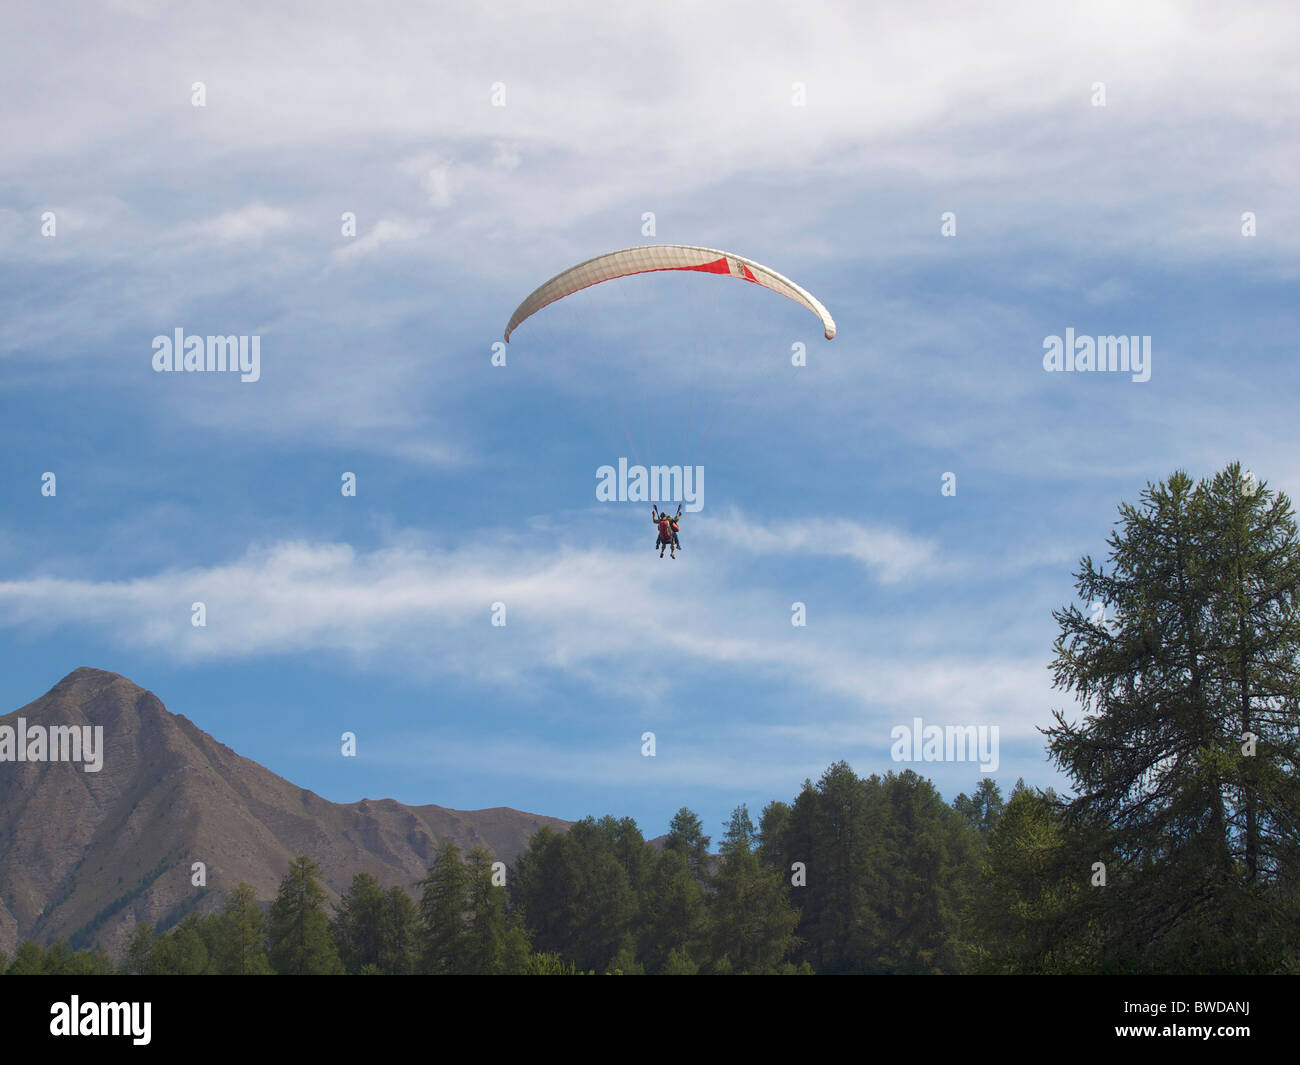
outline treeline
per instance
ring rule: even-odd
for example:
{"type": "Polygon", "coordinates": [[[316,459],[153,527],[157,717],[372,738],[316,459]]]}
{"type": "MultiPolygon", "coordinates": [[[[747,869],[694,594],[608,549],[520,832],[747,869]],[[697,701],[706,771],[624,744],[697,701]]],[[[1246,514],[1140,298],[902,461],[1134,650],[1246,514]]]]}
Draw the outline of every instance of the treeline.
{"type": "MultiPolygon", "coordinates": [[[[8,967],[8,973],[281,974],[343,974],[810,973],[822,971],[961,972],[969,966],[968,917],[980,854],[978,819],[946,806],[930,784],[911,772],[862,780],[840,762],[790,804],[770,803],[756,828],[745,805],[735,809],[715,855],[698,816],[685,807],[676,814],[662,849],[647,842],[633,819],[587,818],[562,834],[543,828],[510,870],[479,847],[464,857],[453,843],[443,844],[414,898],[400,887],[382,888],[370,874],[359,873],[330,914],[316,864],[305,856],[293,861],[268,912],[258,905],[248,884],[233,890],[220,914],[189,914],[166,934],[138,924],[117,968],[104,953],[24,943],[8,967]]],[[[996,784],[985,780],[976,794],[997,796],[996,784]]]]}
{"type": "MultiPolygon", "coordinates": [[[[413,897],[397,886],[386,889],[361,872],[329,913],[317,865],[305,856],[292,862],[268,911],[245,883],[232,892],[220,914],[189,914],[166,934],[140,923],[117,966],[100,950],[75,952],[59,941],[47,949],[26,941],[7,965],[8,974],[385,974],[1072,973],[1130,971],[1295,972],[1296,927],[1281,935],[1289,909],[1279,904],[1268,923],[1241,938],[1223,934],[1236,928],[1228,914],[1135,966],[1104,929],[1131,926],[1124,886],[1132,874],[1099,885],[1090,851],[1065,801],[1019,782],[1006,803],[992,778],[947,806],[931,783],[910,771],[860,778],[842,761],[805,786],[792,803],[770,802],[755,827],[745,805],[734,811],[715,855],[697,815],[683,807],[661,848],[645,841],[633,819],[587,818],[562,835],[544,827],[508,871],[480,847],[463,857],[454,844],[444,844],[413,897]]],[[[1168,885],[1169,917],[1188,903],[1177,880],[1168,885]]]]}

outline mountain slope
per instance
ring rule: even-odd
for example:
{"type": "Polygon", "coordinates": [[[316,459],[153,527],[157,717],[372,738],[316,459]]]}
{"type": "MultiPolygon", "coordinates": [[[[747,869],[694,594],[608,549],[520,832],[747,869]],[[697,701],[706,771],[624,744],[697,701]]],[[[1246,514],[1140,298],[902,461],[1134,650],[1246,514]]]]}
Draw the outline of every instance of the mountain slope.
{"type": "Polygon", "coordinates": [[[191,908],[210,913],[241,880],[252,884],[260,900],[271,900],[291,859],[305,853],[320,864],[330,901],[335,902],[356,872],[370,872],[385,888],[398,883],[414,895],[440,842],[454,840],[464,851],[481,844],[506,863],[514,860],[541,825],[566,831],[568,822],[505,808],[461,812],[432,805],[411,807],[387,799],[334,804],[235,753],[180,715],[171,714],[156,696],[115,673],[81,667],[39,699],[0,719],[0,727],[69,726],[103,726],[103,769],[90,774],[77,762],[0,762],[0,950],[11,952],[20,940],[67,938],[77,947],[100,943],[116,954],[137,920],[167,927],[191,908]],[[205,863],[207,888],[192,886],[191,865],[205,863]]]}

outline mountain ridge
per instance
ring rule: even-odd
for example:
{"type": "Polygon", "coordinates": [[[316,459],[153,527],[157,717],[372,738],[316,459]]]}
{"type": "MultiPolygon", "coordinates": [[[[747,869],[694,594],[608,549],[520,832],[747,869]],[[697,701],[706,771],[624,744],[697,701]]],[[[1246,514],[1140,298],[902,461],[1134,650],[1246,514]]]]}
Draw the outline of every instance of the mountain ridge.
{"type": "Polygon", "coordinates": [[[455,841],[465,852],[477,844],[509,864],[525,849],[532,834],[543,826],[566,832],[571,822],[500,806],[464,812],[434,805],[409,806],[387,798],[335,804],[242,756],[124,676],[105,670],[80,666],[27,706],[0,716],[0,727],[16,731],[21,717],[27,729],[72,726],[103,727],[102,769],[95,773],[72,761],[0,761],[0,949],[11,953],[20,941],[65,938],[75,947],[101,945],[117,956],[137,920],[167,928],[188,911],[213,912],[241,880],[252,884],[259,901],[270,902],[292,858],[304,853],[320,864],[328,902],[336,902],[357,872],[370,872],[385,888],[399,884],[413,893],[442,842],[455,841]],[[194,862],[205,863],[206,887],[192,884],[194,862]]]}

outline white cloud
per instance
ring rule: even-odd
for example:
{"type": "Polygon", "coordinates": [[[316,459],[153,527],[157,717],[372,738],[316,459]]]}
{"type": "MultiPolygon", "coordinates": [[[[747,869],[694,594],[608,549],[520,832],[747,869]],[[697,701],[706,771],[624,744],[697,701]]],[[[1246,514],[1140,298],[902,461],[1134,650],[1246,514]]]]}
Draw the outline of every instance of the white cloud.
{"type": "Polygon", "coordinates": [[[260,242],[269,235],[290,228],[291,216],[288,211],[259,202],[254,202],[209,218],[176,226],[169,235],[178,242],[200,246],[209,245],[218,246],[260,242]]]}
{"type": "Polygon", "coordinates": [[[522,156],[517,149],[517,145],[499,142],[494,147],[493,165],[506,170],[515,170],[522,164],[523,160],[522,156]]]}
{"type": "Polygon", "coordinates": [[[336,262],[349,262],[372,254],[390,246],[418,240],[429,232],[430,226],[426,220],[394,219],[379,219],[369,231],[336,249],[331,255],[336,262]]]}
{"type": "Polygon", "coordinates": [[[845,557],[856,561],[884,583],[893,583],[911,578],[937,576],[951,567],[939,559],[933,541],[907,536],[885,528],[872,528],[848,519],[793,519],[786,517],[774,525],[746,515],[733,506],[720,517],[702,517],[699,524],[706,525],[709,533],[738,549],[761,555],[781,554],[808,557],[845,557]]]}
{"type": "Polygon", "coordinates": [[[439,164],[429,168],[422,177],[421,183],[428,197],[428,204],[435,207],[444,208],[450,206],[452,199],[450,189],[450,166],[446,164],[439,164]]]}
{"type": "MultiPolygon", "coordinates": [[[[1062,229],[1063,209],[1124,208],[1128,231],[1113,236],[1139,252],[1153,242],[1186,251],[1184,206],[1211,166],[1217,193],[1272,205],[1278,235],[1296,209],[1287,196],[1295,149],[1270,117],[1300,80],[1290,54],[1300,15],[1287,7],[1218,9],[1193,5],[1101,3],[1071,11],[1006,3],[882,12],[826,2],[756,11],[741,0],[700,6],[687,0],[644,6],[587,3],[512,13],[509,31],[493,7],[468,9],[450,25],[435,12],[383,11],[321,2],[313,19],[286,21],[281,12],[236,0],[216,14],[169,12],[143,23],[109,13],[52,8],[42,29],[59,47],[30,47],[28,34],[6,35],[0,53],[11,83],[30,86],[22,107],[11,104],[10,168],[33,173],[64,153],[106,152],[105,181],[174,170],[178,163],[219,175],[228,165],[358,143],[372,162],[411,142],[498,147],[493,168],[512,178],[507,187],[460,182],[470,212],[516,231],[532,222],[560,235],[636,193],[675,205],[695,189],[732,187],[745,175],[841,174],[860,183],[935,187],[982,225],[999,203],[1022,232],[1062,229]],[[187,106],[193,80],[209,85],[208,108],[187,106]],[[1107,83],[1108,107],[1089,105],[1096,81],[1107,83]],[[490,105],[495,80],[507,84],[507,107],[490,105]],[[792,106],[794,82],[807,85],[807,105],[792,106]],[[1069,179],[1069,205],[1061,202],[1061,181],[1069,179]]],[[[444,170],[430,169],[426,192],[440,208],[451,201],[444,170]]],[[[795,190],[782,198],[783,227],[807,208],[795,190]]],[[[837,254],[880,254],[877,247],[839,248],[837,254]]],[[[1198,235],[1192,243],[1207,258],[1217,253],[1198,235]]]]}
{"type": "MultiPolygon", "coordinates": [[[[304,333],[341,307],[365,316],[368,342],[421,307],[450,334],[469,328],[438,285],[449,276],[481,278],[484,303],[505,292],[504,309],[552,272],[605,248],[638,242],[641,211],[659,212],[662,238],[738,247],[813,286],[841,320],[841,336],[819,371],[835,382],[842,411],[870,405],[898,438],[956,450],[987,433],[989,406],[954,406],[948,417],[921,419],[897,397],[926,388],[1003,402],[1044,387],[1031,344],[1009,350],[1007,337],[1055,292],[1104,308],[1126,297],[1125,272],[1155,260],[1181,270],[1237,255],[1256,277],[1295,274],[1300,214],[1290,190],[1296,151],[1275,101],[1294,97],[1300,76],[1290,54],[1300,12],[1279,6],[1264,12],[1167,4],[1100,4],[1068,13],[1010,3],[877,12],[829,2],[755,12],[747,3],[573,6],[513,13],[508,32],[497,9],[475,6],[449,25],[433,11],[374,11],[323,1],[312,20],[288,20],[272,7],[234,0],[218,16],[138,2],[123,5],[152,18],[50,5],[37,32],[58,45],[32,47],[29,33],[0,34],[0,64],[25,93],[0,100],[7,129],[6,174],[26,212],[47,199],[100,222],[97,241],[67,242],[54,251],[88,260],[81,299],[63,306],[28,299],[6,316],[0,348],[71,351],[133,313],[185,321],[189,309],[258,293],[286,308],[284,325],[304,333]],[[974,273],[998,269],[1020,314],[995,306],[935,307],[915,290],[893,297],[875,280],[946,260],[974,273]],[[318,301],[321,261],[356,266],[358,291],[318,301]],[[131,213],[113,218],[82,206],[87,175],[131,213]],[[1260,211],[1261,237],[1248,243],[1235,230],[1240,209],[1260,211]],[[950,351],[997,343],[1004,357],[956,363],[950,351]],[[368,229],[340,245],[337,218],[354,209],[368,229]],[[217,245],[230,254],[194,270],[176,260],[217,245]],[[937,240],[939,211],[958,211],[959,238],[937,240]],[[208,107],[188,105],[193,80],[208,85],[208,107]],[[1108,107],[1089,105],[1093,81],[1107,82],[1108,107]],[[507,84],[507,107],[491,106],[492,82],[507,84]],[[807,85],[807,107],[791,106],[793,82],[807,85]],[[1101,273],[1079,256],[1110,259],[1101,273]],[[274,257],[260,245],[276,233],[274,257]]],[[[416,403],[405,374],[392,374],[374,406],[409,418],[416,403]]],[[[29,257],[48,252],[30,233],[28,214],[5,246],[29,257]]],[[[351,356],[346,346],[312,353],[321,363],[351,356]]],[[[1012,469],[1023,456],[1010,444],[999,468],[1012,469]]],[[[1062,448],[1040,447],[1035,458],[1058,463],[1062,448]]],[[[331,412],[346,430],[354,409],[331,412]]],[[[179,405],[201,421],[203,405],[179,405]]]]}
{"type": "Polygon", "coordinates": [[[802,697],[894,716],[916,709],[977,719],[1036,720],[1047,689],[1041,659],[974,657],[945,649],[941,639],[915,654],[899,640],[899,629],[932,625],[935,618],[909,608],[905,616],[857,615],[823,607],[810,629],[791,628],[787,601],[708,571],[660,567],[648,581],[644,554],[559,546],[545,532],[527,537],[498,536],[456,548],[418,547],[407,538],[395,546],[364,553],[342,544],[287,542],[251,550],[238,561],[116,583],[41,577],[0,583],[0,624],[36,629],[88,625],[125,645],[187,661],[233,661],[302,652],[350,657],[363,664],[422,676],[461,675],[489,685],[529,685],[553,670],[567,674],[601,693],[662,690],[664,662],[672,662],[675,676],[698,668],[803,693],[802,697]],[[206,606],[207,627],[191,627],[191,606],[196,601],[206,606]],[[506,627],[491,626],[492,603],[506,604],[506,627]]]}

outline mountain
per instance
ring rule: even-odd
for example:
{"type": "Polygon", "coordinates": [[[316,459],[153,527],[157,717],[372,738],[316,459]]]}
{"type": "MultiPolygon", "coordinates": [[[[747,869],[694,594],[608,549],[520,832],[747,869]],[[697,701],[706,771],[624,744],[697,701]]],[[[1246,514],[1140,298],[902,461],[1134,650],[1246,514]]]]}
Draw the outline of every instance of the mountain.
{"type": "Polygon", "coordinates": [[[297,786],[231,750],[122,675],[82,667],[69,674],[42,697],[0,719],[0,787],[0,949],[12,954],[17,943],[29,938],[45,943],[62,937],[78,948],[99,943],[116,956],[138,920],[166,929],[192,908],[204,914],[221,908],[227,892],[246,880],[264,902],[272,900],[291,859],[304,853],[320,864],[329,901],[336,902],[357,872],[369,872],[385,887],[401,885],[413,895],[440,843],[451,840],[466,851],[479,844],[508,864],[525,849],[532,834],[543,825],[565,832],[569,822],[505,808],[461,812],[433,805],[407,806],[386,798],[339,805],[297,786]],[[59,726],[102,726],[102,769],[86,773],[84,763],[65,761],[14,761],[3,745],[17,741],[20,717],[26,734],[59,726]],[[191,885],[194,862],[206,864],[206,888],[191,885]]]}

